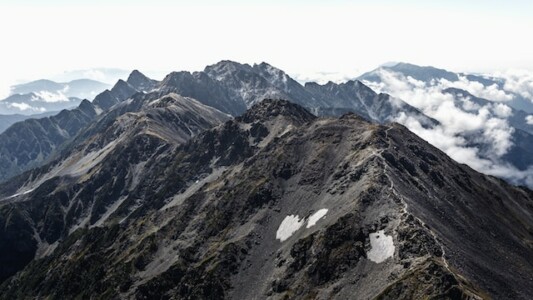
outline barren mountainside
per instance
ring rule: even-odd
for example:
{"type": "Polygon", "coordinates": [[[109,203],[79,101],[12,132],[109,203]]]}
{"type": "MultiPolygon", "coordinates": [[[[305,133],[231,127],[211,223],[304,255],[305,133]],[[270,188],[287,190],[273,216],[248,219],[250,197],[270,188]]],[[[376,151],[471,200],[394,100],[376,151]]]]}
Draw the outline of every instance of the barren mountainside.
{"type": "Polygon", "coordinates": [[[533,192],[478,173],[459,164],[399,124],[377,125],[353,114],[336,117],[318,118],[299,105],[281,100],[266,100],[254,104],[242,115],[233,119],[192,99],[176,95],[147,94],[136,96],[116,106],[78,136],[73,146],[53,162],[0,185],[0,247],[1,298],[89,298],[182,299],[301,299],[308,298],[331,299],[417,299],[425,297],[443,299],[528,299],[533,292],[533,192]],[[7,258],[21,258],[15,263],[7,258]]]}

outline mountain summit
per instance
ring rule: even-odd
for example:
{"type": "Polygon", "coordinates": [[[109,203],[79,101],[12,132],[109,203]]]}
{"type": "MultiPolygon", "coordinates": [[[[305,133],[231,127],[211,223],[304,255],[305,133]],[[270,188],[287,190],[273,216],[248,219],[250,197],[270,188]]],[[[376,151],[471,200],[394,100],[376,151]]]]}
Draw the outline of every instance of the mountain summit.
{"type": "Polygon", "coordinates": [[[285,100],[277,99],[266,99],[253,106],[241,116],[237,117],[237,119],[247,123],[258,122],[264,122],[267,120],[280,116],[288,117],[299,123],[303,123],[311,121],[317,117],[310,113],[302,107],[298,105],[285,100]]]}
{"type": "Polygon", "coordinates": [[[135,70],[130,73],[130,74],[126,82],[137,90],[140,91],[150,92],[156,85],[157,81],[151,79],[146,76],[139,71],[135,70]]]}

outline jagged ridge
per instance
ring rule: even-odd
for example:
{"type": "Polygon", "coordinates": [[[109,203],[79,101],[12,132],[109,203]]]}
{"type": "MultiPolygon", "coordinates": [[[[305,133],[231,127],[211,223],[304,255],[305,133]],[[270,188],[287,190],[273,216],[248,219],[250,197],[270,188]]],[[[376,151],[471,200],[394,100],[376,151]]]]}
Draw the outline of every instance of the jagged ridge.
{"type": "Polygon", "coordinates": [[[531,233],[526,224],[532,224],[533,193],[477,173],[465,166],[456,163],[400,125],[377,126],[351,114],[337,119],[314,118],[302,108],[282,101],[268,101],[253,107],[247,117],[229,121],[194,138],[174,151],[158,159],[158,167],[144,172],[144,179],[130,196],[143,201],[129,204],[133,209],[121,223],[110,219],[97,227],[79,230],[65,238],[51,255],[30,265],[13,279],[0,286],[6,298],[23,294],[57,297],[85,297],[94,294],[116,297],[156,298],[165,297],[221,297],[239,299],[254,297],[345,298],[355,295],[362,298],[411,298],[420,296],[448,298],[488,297],[526,299],[531,292],[528,282],[532,269],[531,233]],[[371,235],[382,230],[385,237],[391,237],[394,247],[393,255],[380,262],[371,261],[371,235]],[[275,238],[284,221],[290,215],[304,224],[282,241],[275,238]],[[311,217],[321,209],[327,209],[326,215],[309,226],[311,217]],[[283,119],[283,128],[275,127],[283,119]],[[279,109],[280,113],[271,113],[271,109],[279,109]]]}

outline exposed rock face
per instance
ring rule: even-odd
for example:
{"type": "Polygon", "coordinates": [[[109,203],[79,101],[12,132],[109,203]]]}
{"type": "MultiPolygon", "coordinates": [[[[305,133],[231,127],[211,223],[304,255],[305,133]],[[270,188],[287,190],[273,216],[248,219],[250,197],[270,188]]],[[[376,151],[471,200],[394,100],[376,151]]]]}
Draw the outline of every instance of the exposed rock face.
{"type": "Polygon", "coordinates": [[[232,98],[226,89],[218,83],[202,72],[188,73],[190,72],[172,72],[163,79],[158,88],[161,91],[165,93],[170,92],[175,92],[181,95],[194,98],[206,105],[213,107],[221,111],[235,116],[244,112],[246,108],[245,104],[239,99],[232,98]]]}
{"type": "Polygon", "coordinates": [[[393,99],[386,95],[378,95],[359,81],[350,81],[344,84],[336,84],[331,82],[325,85],[310,83],[303,86],[281,70],[265,63],[251,65],[228,61],[222,61],[216,64],[206,67],[203,72],[175,72],[168,75],[159,85],[158,89],[167,92],[173,91],[183,95],[197,99],[203,103],[235,116],[242,114],[246,109],[266,98],[283,98],[307,108],[316,115],[322,115],[339,116],[348,112],[355,112],[374,122],[385,122],[393,120],[401,112],[427,120],[428,124],[434,124],[434,121],[424,115],[416,109],[399,99],[393,99]]]}
{"type": "Polygon", "coordinates": [[[315,109],[317,115],[339,116],[343,114],[352,112],[362,116],[368,120],[379,123],[384,123],[393,121],[398,115],[401,112],[420,119],[424,126],[437,125],[436,121],[424,115],[417,109],[399,99],[396,99],[386,94],[377,94],[371,89],[359,81],[349,81],[345,83],[337,84],[330,82],[324,85],[320,85],[315,83],[308,83],[304,86],[317,97],[322,98],[322,102],[330,104],[315,109]]]}
{"type": "Polygon", "coordinates": [[[157,85],[157,81],[149,78],[137,70],[133,70],[135,71],[132,71],[128,78],[126,82],[137,90],[140,91],[149,92],[153,90],[156,86],[157,85]]]}
{"type": "MultiPolygon", "coordinates": [[[[154,134],[143,134],[156,126],[142,122],[151,112],[127,122],[130,114],[113,119],[132,128],[129,142],[116,147],[102,162],[79,175],[54,176],[33,191],[2,203],[0,212],[18,211],[21,232],[37,230],[39,238],[56,245],[0,286],[2,298],[31,297],[83,297],[155,299],[186,298],[272,299],[309,298],[411,299],[420,297],[462,299],[500,298],[527,299],[532,293],[533,192],[480,174],[463,165],[459,165],[400,125],[376,125],[352,114],[336,118],[317,118],[299,106],[280,100],[267,100],[254,106],[242,116],[199,134],[184,144],[172,147],[154,134]],[[91,207],[87,226],[65,226],[61,213],[69,206],[73,212],[86,211],[91,207]],[[139,181],[132,180],[133,166],[147,161],[139,181]]],[[[121,126],[111,126],[87,139],[82,149],[101,144],[121,126]]],[[[21,251],[36,247],[36,240],[29,239],[21,251]]],[[[150,104],[157,106],[166,101],[164,97],[150,104]]]]}
{"type": "Polygon", "coordinates": [[[39,257],[53,251],[59,242],[78,228],[99,226],[109,219],[118,220],[125,218],[143,197],[133,192],[142,181],[149,179],[144,175],[153,169],[158,169],[162,159],[169,155],[175,147],[191,137],[228,119],[227,115],[201,104],[195,100],[172,94],[152,100],[151,95],[139,95],[134,97],[131,102],[115,109],[122,113],[116,115],[114,110],[107,114],[115,116],[111,119],[103,118],[85,131],[93,134],[82,133],[64,152],[62,157],[42,167],[23,174],[3,185],[0,203],[5,219],[5,234],[0,236],[0,243],[6,247],[0,254],[1,258],[20,257],[21,262],[12,267],[0,267],[3,280],[28,263],[34,256],[39,257]],[[14,235],[17,240],[13,246],[14,235]],[[102,131],[93,131],[95,127],[102,131]]]}

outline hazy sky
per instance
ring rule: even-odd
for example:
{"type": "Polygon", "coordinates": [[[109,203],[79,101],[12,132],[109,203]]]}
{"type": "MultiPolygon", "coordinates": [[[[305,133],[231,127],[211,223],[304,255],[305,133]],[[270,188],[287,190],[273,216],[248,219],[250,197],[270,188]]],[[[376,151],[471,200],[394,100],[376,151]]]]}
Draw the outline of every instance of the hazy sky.
{"type": "Polygon", "coordinates": [[[512,68],[533,70],[533,1],[508,0],[504,1],[431,1],[376,1],[224,1],[224,6],[215,1],[182,1],[86,0],[82,1],[50,0],[46,1],[0,0],[0,35],[2,39],[0,61],[0,95],[4,86],[20,79],[35,79],[68,70],[103,67],[141,70],[154,75],[173,70],[199,70],[224,58],[249,63],[265,61],[294,75],[312,77],[321,72],[332,72],[356,76],[385,62],[402,61],[425,65],[432,65],[458,71],[478,71],[482,72],[512,68]]]}

